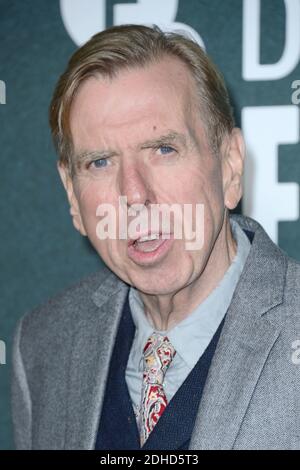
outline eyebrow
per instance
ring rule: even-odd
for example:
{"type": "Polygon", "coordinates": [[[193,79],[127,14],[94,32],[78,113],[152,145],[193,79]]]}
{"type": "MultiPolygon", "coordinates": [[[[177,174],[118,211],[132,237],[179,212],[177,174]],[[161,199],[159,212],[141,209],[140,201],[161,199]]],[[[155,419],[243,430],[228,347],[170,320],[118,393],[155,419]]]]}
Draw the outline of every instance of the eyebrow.
{"type": "MultiPolygon", "coordinates": [[[[186,147],[187,141],[185,135],[177,132],[178,131],[170,131],[169,133],[160,136],[154,139],[147,140],[139,144],[138,144],[137,148],[144,149],[155,147],[165,144],[176,142],[186,147]]],[[[90,160],[95,159],[108,158],[114,156],[118,154],[118,152],[107,149],[108,150],[84,150],[74,153],[75,161],[76,165],[81,165],[90,160]]]]}
{"type": "Polygon", "coordinates": [[[171,131],[165,135],[162,135],[157,138],[148,140],[139,145],[141,149],[143,149],[157,146],[168,143],[177,142],[182,145],[186,146],[186,138],[184,134],[179,133],[175,131],[171,131]]]}

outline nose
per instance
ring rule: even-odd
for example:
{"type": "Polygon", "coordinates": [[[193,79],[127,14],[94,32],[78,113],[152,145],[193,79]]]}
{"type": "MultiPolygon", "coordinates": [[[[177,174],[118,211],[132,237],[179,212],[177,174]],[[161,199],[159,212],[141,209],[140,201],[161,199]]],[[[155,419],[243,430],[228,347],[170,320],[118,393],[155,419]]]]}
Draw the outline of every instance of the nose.
{"type": "Polygon", "coordinates": [[[154,203],[154,194],[150,186],[149,174],[147,178],[146,170],[139,168],[135,165],[131,164],[132,165],[123,165],[119,175],[119,190],[121,196],[126,196],[128,208],[134,204],[142,204],[147,205],[151,202],[154,203]]]}

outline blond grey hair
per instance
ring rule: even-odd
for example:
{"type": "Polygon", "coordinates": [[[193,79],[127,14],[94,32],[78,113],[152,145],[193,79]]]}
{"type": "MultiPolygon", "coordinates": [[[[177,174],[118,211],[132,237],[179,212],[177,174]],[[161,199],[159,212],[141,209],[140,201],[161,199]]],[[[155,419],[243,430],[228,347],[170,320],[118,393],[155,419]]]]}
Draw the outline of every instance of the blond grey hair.
{"type": "Polygon", "coordinates": [[[95,35],[74,53],[69,61],[66,69],[59,79],[50,104],[49,117],[51,131],[55,146],[59,156],[60,163],[68,167],[72,174],[73,167],[72,156],[73,150],[69,119],[72,102],[81,84],[88,78],[92,76],[114,77],[123,69],[143,67],[169,56],[174,57],[182,61],[187,67],[195,81],[198,93],[199,107],[211,147],[215,153],[219,151],[220,146],[226,133],[230,133],[234,126],[233,114],[228,94],[223,78],[203,49],[194,41],[184,34],[176,32],[163,32],[157,26],[151,27],[140,25],[123,25],[110,28],[95,35]]]}

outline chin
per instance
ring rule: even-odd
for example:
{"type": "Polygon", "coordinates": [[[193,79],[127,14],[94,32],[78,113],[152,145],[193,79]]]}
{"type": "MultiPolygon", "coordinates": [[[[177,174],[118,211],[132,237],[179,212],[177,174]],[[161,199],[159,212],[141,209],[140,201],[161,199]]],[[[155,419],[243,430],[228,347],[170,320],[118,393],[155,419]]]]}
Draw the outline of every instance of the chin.
{"type": "Polygon", "coordinates": [[[142,280],[141,277],[132,280],[131,284],[138,290],[146,294],[153,295],[169,295],[174,293],[182,288],[185,283],[177,278],[173,279],[169,279],[163,278],[159,276],[153,276],[153,279],[146,277],[142,280]]]}

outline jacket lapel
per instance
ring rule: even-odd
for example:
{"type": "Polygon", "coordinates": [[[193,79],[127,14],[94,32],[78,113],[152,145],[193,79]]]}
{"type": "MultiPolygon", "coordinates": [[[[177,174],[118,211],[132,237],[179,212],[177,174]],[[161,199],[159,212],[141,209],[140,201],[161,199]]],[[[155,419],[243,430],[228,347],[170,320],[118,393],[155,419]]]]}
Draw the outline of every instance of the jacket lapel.
{"type": "Polygon", "coordinates": [[[265,363],[274,344],[280,333],[283,321],[280,317],[280,310],[275,307],[282,303],[283,293],[286,271],[286,263],[285,258],[281,252],[270,240],[262,229],[258,229],[255,233],[252,246],[238,285],[227,313],[223,330],[211,366],[198,412],[189,448],[194,449],[229,449],[233,447],[256,385],[265,363]]]}
{"type": "Polygon", "coordinates": [[[128,359],[135,333],[135,326],[131,314],[128,298],[128,296],[123,310],[111,359],[106,387],[98,430],[95,448],[97,450],[129,450],[140,449],[139,435],[131,399],[126,382],[126,370],[128,359]]]}
{"type": "Polygon", "coordinates": [[[85,314],[80,316],[76,330],[73,334],[70,370],[69,369],[68,388],[67,417],[65,440],[65,449],[93,449],[94,447],[105,389],[111,356],[121,314],[128,290],[128,286],[120,281],[114,275],[110,274],[93,295],[91,306],[85,314]]]}

